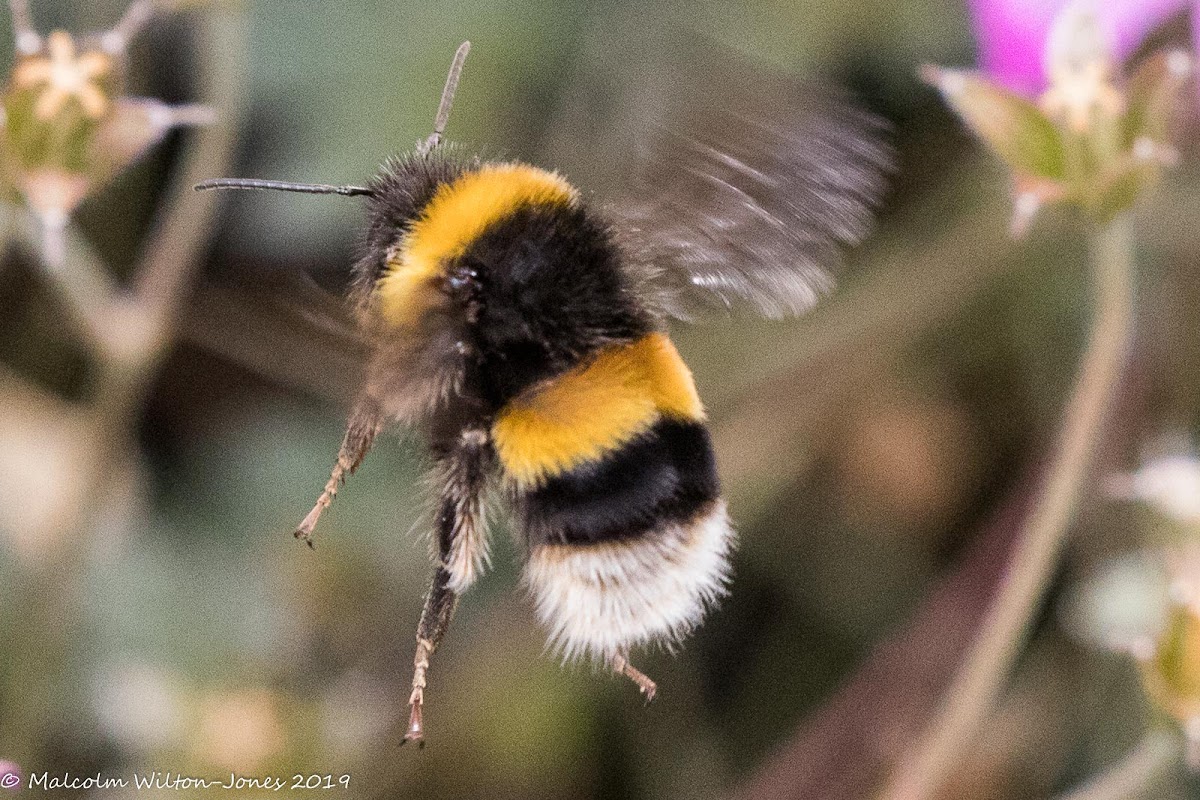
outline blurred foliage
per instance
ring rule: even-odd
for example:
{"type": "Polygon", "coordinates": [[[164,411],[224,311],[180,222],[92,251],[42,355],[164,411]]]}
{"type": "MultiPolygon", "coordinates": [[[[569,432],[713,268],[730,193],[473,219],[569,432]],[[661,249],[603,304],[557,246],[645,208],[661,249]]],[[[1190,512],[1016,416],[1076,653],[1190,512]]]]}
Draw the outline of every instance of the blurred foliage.
{"type": "MultiPolygon", "coordinates": [[[[344,409],[319,394],[271,382],[207,344],[182,339],[156,378],[138,420],[138,453],[85,524],[63,533],[54,523],[86,464],[72,415],[92,392],[91,364],[27,252],[9,247],[0,297],[0,677],[0,756],[38,773],[327,774],[352,774],[352,797],[699,798],[723,796],[747,779],[911,612],[972,539],[981,522],[1045,450],[1076,365],[1086,313],[1078,229],[1071,216],[1048,214],[1020,244],[1007,239],[1008,201],[1003,177],[916,76],[917,64],[972,62],[965,12],[941,2],[701,2],[323,3],[247,0],[157,19],[133,48],[129,75],[136,94],[192,102],[197,15],[231,13],[246,27],[245,105],[240,148],[229,175],[354,184],[428,133],[448,59],[463,38],[473,43],[448,136],[471,147],[553,166],[601,195],[626,162],[629,117],[652,111],[673,41],[715,41],[802,77],[844,84],[893,124],[900,165],[876,235],[853,255],[838,290],[806,319],[781,323],[743,319],[673,332],[708,404],[740,542],[732,595],[678,654],[652,653],[638,663],[662,688],[648,709],[623,682],[545,656],[507,531],[497,530],[492,572],[469,593],[431,671],[425,751],[399,751],[415,628],[428,578],[422,466],[416,447],[394,435],[379,444],[324,520],[315,555],[287,536],[323,484],[342,433],[344,409]],[[8,725],[16,706],[37,711],[38,727],[8,725]],[[41,557],[64,547],[71,567],[44,569],[41,557]],[[59,629],[71,632],[66,647],[46,646],[59,629]]],[[[953,796],[1012,798],[1050,795],[1115,761],[1138,739],[1149,717],[1134,662],[1101,650],[1047,612],[1003,707],[961,772],[953,796]]],[[[1192,146],[1139,216],[1140,342],[1103,468],[1129,468],[1146,438],[1200,429],[1200,285],[1195,278],[1200,168],[1192,146]]],[[[299,270],[336,289],[353,257],[361,209],[354,201],[279,194],[226,196],[203,280],[207,288],[299,270]]],[[[81,232],[122,280],[128,277],[187,137],[175,132],[164,147],[82,205],[81,232]]],[[[1062,591],[1140,545],[1152,523],[1141,511],[1093,496],[1075,529],[1062,591]]],[[[125,0],[32,2],[38,28],[100,29],[120,16],[125,0]]],[[[1198,788],[1179,777],[1156,796],[1184,798],[1198,788]]]]}

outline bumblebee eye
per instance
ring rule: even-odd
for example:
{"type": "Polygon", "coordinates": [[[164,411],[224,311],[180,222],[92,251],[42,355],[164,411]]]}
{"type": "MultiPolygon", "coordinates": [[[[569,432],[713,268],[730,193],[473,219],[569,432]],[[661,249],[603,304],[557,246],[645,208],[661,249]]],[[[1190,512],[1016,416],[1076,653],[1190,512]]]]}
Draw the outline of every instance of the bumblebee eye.
{"type": "Polygon", "coordinates": [[[478,284],[478,270],[470,263],[459,263],[450,268],[447,273],[444,282],[445,288],[448,293],[460,294],[478,284]]]}
{"type": "Polygon", "coordinates": [[[472,279],[473,275],[459,274],[454,274],[449,277],[447,282],[450,289],[460,290],[470,284],[472,279]]]}

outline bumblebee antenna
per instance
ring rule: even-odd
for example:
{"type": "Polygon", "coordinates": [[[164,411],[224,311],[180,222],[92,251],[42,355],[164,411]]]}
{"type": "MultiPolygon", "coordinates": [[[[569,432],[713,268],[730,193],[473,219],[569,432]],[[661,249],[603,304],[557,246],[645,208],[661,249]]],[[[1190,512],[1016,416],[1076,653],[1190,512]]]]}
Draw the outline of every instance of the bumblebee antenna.
{"type": "Polygon", "coordinates": [[[375,196],[375,192],[370,188],[357,186],[337,186],[321,184],[309,184],[253,179],[220,178],[207,180],[194,185],[194,191],[218,189],[271,190],[312,194],[333,194],[345,196],[375,196]]]}
{"type": "MultiPolygon", "coordinates": [[[[266,180],[221,178],[207,180],[195,185],[194,190],[199,191],[217,189],[268,190],[313,194],[334,194],[344,196],[375,196],[375,192],[368,187],[309,184],[266,180]]],[[[464,63],[471,46],[469,41],[464,41],[457,49],[448,73],[435,119],[433,133],[417,145],[417,155],[425,156],[439,144],[446,128],[464,63]]],[[[23,0],[11,0],[15,9],[23,6],[23,0]]],[[[148,3],[135,3],[134,6],[149,5],[148,3]]]]}
{"type": "Polygon", "coordinates": [[[435,120],[433,133],[417,146],[418,155],[425,155],[439,144],[447,126],[449,117],[465,60],[471,47],[470,41],[464,41],[458,48],[451,64],[444,87],[435,120]]]}

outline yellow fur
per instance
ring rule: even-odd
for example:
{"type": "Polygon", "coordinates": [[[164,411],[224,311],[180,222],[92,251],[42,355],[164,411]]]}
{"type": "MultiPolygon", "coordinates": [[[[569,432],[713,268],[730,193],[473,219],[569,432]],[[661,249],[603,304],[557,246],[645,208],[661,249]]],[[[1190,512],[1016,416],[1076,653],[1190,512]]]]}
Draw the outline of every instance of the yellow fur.
{"type": "Polygon", "coordinates": [[[535,486],[548,478],[600,458],[651,428],[661,415],[700,420],[704,412],[689,371],[666,335],[654,332],[632,344],[609,348],[587,363],[531,389],[508,404],[497,417],[491,431],[504,472],[520,486],[535,486]]]}
{"type": "Polygon", "coordinates": [[[524,205],[574,204],[577,199],[577,192],[559,175],[522,164],[490,164],[463,175],[451,183],[442,185],[400,244],[375,288],[377,308],[386,322],[399,326],[409,325],[432,299],[432,283],[448,260],[460,255],[488,227],[524,205]]]}
{"type": "Polygon", "coordinates": [[[656,406],[663,415],[692,420],[704,420],[704,409],[695,387],[691,373],[671,341],[665,334],[655,333],[645,337],[635,344],[639,358],[643,360],[656,406]]]}

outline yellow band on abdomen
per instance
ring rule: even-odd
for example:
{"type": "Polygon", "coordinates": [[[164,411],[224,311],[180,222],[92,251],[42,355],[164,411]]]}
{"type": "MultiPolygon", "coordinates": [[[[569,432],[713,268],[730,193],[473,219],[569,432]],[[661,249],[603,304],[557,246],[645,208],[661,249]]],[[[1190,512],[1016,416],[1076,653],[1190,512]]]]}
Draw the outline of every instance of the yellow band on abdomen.
{"type": "Polygon", "coordinates": [[[666,335],[654,332],[629,345],[614,346],[600,352],[594,359],[556,378],[535,386],[507,404],[501,411],[492,426],[493,441],[506,476],[522,487],[536,486],[544,480],[600,459],[648,430],[663,416],[702,421],[704,413],[689,370],[666,335]]]}

